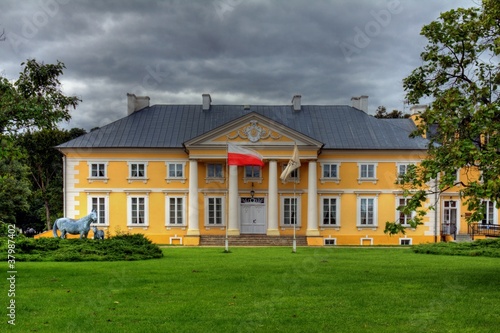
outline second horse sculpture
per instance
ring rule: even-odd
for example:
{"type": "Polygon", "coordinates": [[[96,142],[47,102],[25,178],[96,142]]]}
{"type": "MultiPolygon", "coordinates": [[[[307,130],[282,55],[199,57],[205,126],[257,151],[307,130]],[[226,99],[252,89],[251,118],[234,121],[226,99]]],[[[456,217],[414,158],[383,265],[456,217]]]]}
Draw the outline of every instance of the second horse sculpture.
{"type": "Polygon", "coordinates": [[[87,238],[88,233],[90,229],[90,223],[97,221],[97,213],[94,209],[90,214],[78,220],[67,218],[60,218],[56,220],[53,226],[53,234],[56,239],[58,236],[57,230],[61,230],[61,238],[65,238],[67,233],[72,234],[80,234],[80,238],[87,238]]]}
{"type": "Polygon", "coordinates": [[[97,227],[96,226],[92,226],[92,228],[94,235],[93,239],[98,239],[99,241],[99,239],[103,240],[104,238],[104,231],[102,230],[97,229],[97,227]]]}

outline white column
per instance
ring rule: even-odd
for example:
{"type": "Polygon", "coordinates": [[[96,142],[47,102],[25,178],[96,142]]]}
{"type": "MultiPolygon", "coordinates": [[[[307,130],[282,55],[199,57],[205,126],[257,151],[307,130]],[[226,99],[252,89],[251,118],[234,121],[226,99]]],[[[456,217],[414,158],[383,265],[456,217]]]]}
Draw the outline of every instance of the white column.
{"type": "Polygon", "coordinates": [[[308,200],[307,223],[307,229],[306,236],[319,236],[318,223],[318,206],[317,183],[317,161],[309,161],[308,168],[308,200]]]}
{"type": "Polygon", "coordinates": [[[228,222],[227,220],[228,229],[227,231],[228,235],[239,235],[240,233],[238,211],[239,213],[238,204],[238,166],[234,165],[229,165],[229,179],[228,202],[229,200],[228,207],[228,222]]]}
{"type": "Polygon", "coordinates": [[[188,223],[188,227],[187,234],[196,236],[200,235],[199,226],[199,213],[198,190],[198,162],[195,160],[189,160],[189,194],[188,223]]]}
{"type": "Polygon", "coordinates": [[[279,236],[279,232],[278,213],[279,209],[278,194],[278,184],[277,165],[277,161],[271,160],[269,163],[269,172],[268,195],[268,222],[267,235],[274,236],[279,236]]]}

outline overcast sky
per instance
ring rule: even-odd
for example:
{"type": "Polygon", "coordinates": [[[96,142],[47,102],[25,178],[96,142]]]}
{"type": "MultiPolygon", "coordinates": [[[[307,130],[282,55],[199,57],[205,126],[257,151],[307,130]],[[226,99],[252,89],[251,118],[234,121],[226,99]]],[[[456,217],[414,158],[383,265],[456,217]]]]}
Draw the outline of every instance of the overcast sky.
{"type": "Polygon", "coordinates": [[[4,30],[8,39],[0,44],[0,74],[12,80],[18,79],[22,61],[33,58],[45,63],[63,62],[66,66],[62,80],[64,94],[77,96],[83,100],[72,114],[72,120],[60,127],[67,128],[77,127],[89,130],[126,116],[126,92],[150,96],[152,104],[201,104],[202,93],[210,93],[214,104],[290,104],[293,94],[302,94],[302,104],[333,104],[350,105],[352,96],[368,95],[370,114],[383,104],[388,110],[409,110],[404,104],[403,78],[422,63],[419,56],[427,41],[419,34],[422,26],[436,20],[441,12],[455,8],[477,6],[477,0],[201,0],[138,1],[126,0],[38,0],[1,0],[0,5],[0,30],[4,30]]]}

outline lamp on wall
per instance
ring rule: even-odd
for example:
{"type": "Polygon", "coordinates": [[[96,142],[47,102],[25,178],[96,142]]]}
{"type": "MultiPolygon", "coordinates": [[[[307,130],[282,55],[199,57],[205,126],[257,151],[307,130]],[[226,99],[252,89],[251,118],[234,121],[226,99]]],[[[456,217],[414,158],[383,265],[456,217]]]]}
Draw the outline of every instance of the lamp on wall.
{"type": "Polygon", "coordinates": [[[252,181],[251,185],[251,189],[250,194],[252,199],[253,199],[255,194],[254,188],[254,184],[252,181]]]}

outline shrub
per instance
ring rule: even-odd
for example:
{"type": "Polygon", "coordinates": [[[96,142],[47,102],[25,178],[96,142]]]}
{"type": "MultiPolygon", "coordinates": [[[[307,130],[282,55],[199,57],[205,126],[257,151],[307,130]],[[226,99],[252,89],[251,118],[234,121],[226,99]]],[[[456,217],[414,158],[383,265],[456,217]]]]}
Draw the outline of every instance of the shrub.
{"type": "MultiPolygon", "coordinates": [[[[16,238],[16,260],[21,261],[108,261],[131,260],[140,260],[157,258],[161,258],[163,254],[160,248],[141,234],[122,234],[103,240],[81,239],[40,238],[38,239],[23,237],[16,238]]],[[[1,252],[6,254],[7,246],[7,240],[1,242],[1,252]]]]}
{"type": "Polygon", "coordinates": [[[471,242],[457,243],[453,242],[445,243],[444,242],[438,243],[429,243],[416,245],[412,247],[415,253],[449,255],[472,256],[479,256],[496,257],[500,258],[500,239],[483,239],[471,242]]]}

